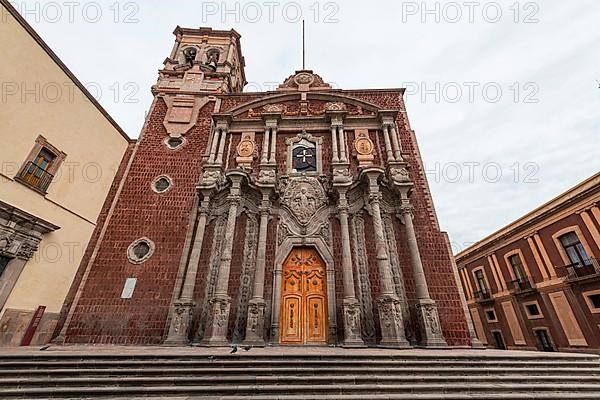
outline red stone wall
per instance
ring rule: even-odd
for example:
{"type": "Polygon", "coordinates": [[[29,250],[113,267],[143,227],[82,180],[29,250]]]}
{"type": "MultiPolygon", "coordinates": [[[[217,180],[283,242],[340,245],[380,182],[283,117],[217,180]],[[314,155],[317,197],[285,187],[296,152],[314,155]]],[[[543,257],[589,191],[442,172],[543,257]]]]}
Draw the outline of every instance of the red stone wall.
{"type": "Polygon", "coordinates": [[[167,317],[189,221],[189,215],[195,194],[195,187],[199,180],[203,153],[207,143],[214,103],[209,103],[201,110],[198,124],[186,136],[188,143],[177,151],[168,150],[163,141],[168,136],[163,124],[167,108],[162,98],[157,100],[146,129],[142,134],[139,145],[109,227],[92,268],[67,333],[66,342],[72,343],[158,344],[162,342],[167,317]],[[148,261],[141,265],[130,264],[126,254],[128,246],[140,237],[147,237],[156,243],[156,251],[148,261]],[[174,186],[166,193],[158,195],[151,190],[151,184],[155,178],[164,174],[171,176],[174,186]],[[121,292],[127,278],[138,278],[133,299],[121,299],[121,292]]]}

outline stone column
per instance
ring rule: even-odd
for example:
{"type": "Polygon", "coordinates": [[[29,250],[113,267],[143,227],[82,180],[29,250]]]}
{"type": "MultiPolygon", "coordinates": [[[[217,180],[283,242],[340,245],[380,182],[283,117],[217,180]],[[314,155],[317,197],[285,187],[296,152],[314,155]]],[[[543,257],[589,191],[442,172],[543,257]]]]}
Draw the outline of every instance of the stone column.
{"type": "Polygon", "coordinates": [[[199,216],[191,252],[187,266],[187,270],[184,278],[182,291],[179,298],[174,304],[174,308],[168,335],[165,345],[184,345],[188,343],[188,334],[190,329],[193,309],[195,305],[193,298],[200,259],[207,220],[209,212],[210,198],[210,191],[203,195],[203,200],[200,205],[199,216]]]}
{"type": "Polygon", "coordinates": [[[222,165],[223,164],[223,160],[225,145],[227,137],[227,130],[226,128],[222,128],[221,130],[219,146],[218,152],[216,160],[216,164],[222,165]]]}
{"type": "Polygon", "coordinates": [[[280,317],[281,297],[282,271],[281,269],[276,269],[273,273],[273,287],[272,306],[271,315],[272,313],[271,332],[271,343],[279,343],[280,333],[280,317]]]}
{"type": "Polygon", "coordinates": [[[421,334],[422,345],[426,347],[445,347],[447,344],[444,338],[435,301],[431,299],[421,258],[413,222],[413,209],[408,198],[408,192],[411,188],[407,187],[403,191],[401,188],[401,210],[402,218],[405,228],[409,250],[412,270],[415,283],[417,299],[416,310],[417,317],[421,334]]]}
{"type": "Polygon", "coordinates": [[[263,197],[260,212],[261,215],[259,233],[253,291],[253,296],[249,303],[245,343],[249,345],[258,346],[265,346],[264,332],[265,320],[264,312],[265,308],[264,287],[266,260],[266,248],[267,242],[268,226],[271,209],[270,197],[271,193],[271,189],[265,189],[262,193],[263,197]]]}
{"type": "Polygon", "coordinates": [[[382,128],[384,139],[386,151],[388,162],[391,162],[396,161],[395,160],[390,140],[389,129],[389,125],[384,125],[382,128]]]}
{"type": "Polygon", "coordinates": [[[395,157],[396,161],[401,162],[403,161],[402,153],[402,149],[401,147],[399,138],[398,133],[394,124],[388,126],[392,140],[394,157],[395,157]]]}
{"type": "Polygon", "coordinates": [[[346,194],[348,189],[347,187],[337,188],[339,197],[338,207],[342,241],[342,264],[344,295],[343,300],[344,324],[344,347],[360,347],[364,346],[361,331],[361,312],[360,305],[355,295],[354,278],[351,251],[348,216],[348,203],[346,194]]]}
{"type": "Polygon", "coordinates": [[[201,343],[210,346],[227,346],[227,332],[231,302],[231,298],[228,294],[230,270],[231,264],[233,243],[235,232],[238,208],[241,201],[241,185],[242,181],[245,177],[244,173],[236,172],[230,175],[231,183],[230,194],[228,198],[229,206],[228,216],[222,252],[215,291],[213,298],[209,301],[210,313],[210,320],[207,326],[207,333],[201,343]]]}
{"type": "Polygon", "coordinates": [[[272,128],[271,149],[271,153],[269,163],[272,164],[276,164],[276,159],[277,139],[277,126],[273,126],[272,128]]]}
{"type": "Polygon", "coordinates": [[[377,253],[377,261],[379,273],[380,285],[380,294],[377,301],[382,335],[381,346],[394,347],[409,347],[409,343],[406,339],[404,329],[404,324],[401,307],[401,303],[395,292],[392,277],[387,245],[384,233],[380,207],[380,203],[382,195],[380,191],[378,179],[383,175],[384,171],[376,168],[371,168],[363,171],[362,176],[367,179],[369,199],[375,234],[377,253]]]}
{"type": "Polygon", "coordinates": [[[220,135],[220,128],[215,127],[214,129],[209,158],[208,163],[213,165],[216,159],[216,154],[218,150],[219,141],[220,135]]]}
{"type": "Polygon", "coordinates": [[[344,163],[348,162],[346,146],[345,133],[343,125],[338,126],[339,140],[340,162],[344,163]]]}
{"type": "Polygon", "coordinates": [[[332,126],[331,128],[332,140],[332,144],[333,160],[332,158],[333,163],[337,163],[340,161],[338,147],[337,126],[332,126]]]}
{"type": "Polygon", "coordinates": [[[270,130],[271,130],[268,126],[265,130],[263,140],[262,149],[261,164],[265,164],[268,163],[269,152],[270,134],[270,130]]]}

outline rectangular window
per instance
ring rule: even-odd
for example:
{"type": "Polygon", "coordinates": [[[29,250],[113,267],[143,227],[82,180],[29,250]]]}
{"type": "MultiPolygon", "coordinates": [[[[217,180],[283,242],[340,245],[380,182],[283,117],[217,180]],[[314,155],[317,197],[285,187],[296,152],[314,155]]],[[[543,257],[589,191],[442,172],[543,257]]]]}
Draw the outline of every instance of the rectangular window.
{"type": "Polygon", "coordinates": [[[590,304],[596,309],[600,309],[600,294],[592,294],[594,295],[589,295],[588,297],[590,301],[590,304]]]}
{"type": "Polygon", "coordinates": [[[8,264],[11,260],[12,259],[4,256],[0,256],[0,277],[2,277],[2,276],[8,265],[8,264]]]}
{"type": "Polygon", "coordinates": [[[493,331],[492,333],[494,340],[496,349],[505,350],[506,350],[506,346],[503,339],[502,333],[499,331],[493,331]]]}
{"type": "Polygon", "coordinates": [[[551,352],[555,351],[549,336],[548,331],[544,329],[540,329],[535,331],[539,346],[541,350],[547,352],[551,352]]]}
{"type": "Polygon", "coordinates": [[[524,310],[525,308],[526,315],[529,320],[543,319],[545,317],[544,316],[537,301],[532,301],[523,304],[524,310]]]}
{"type": "Polygon", "coordinates": [[[485,311],[486,317],[488,322],[497,322],[497,319],[496,315],[495,310],[491,309],[485,311]]]}
{"type": "Polygon", "coordinates": [[[14,179],[44,194],[46,193],[48,188],[52,182],[61,164],[66,159],[66,154],[60,151],[50,144],[41,134],[36,140],[34,147],[28,156],[19,172],[14,179]]]}
{"type": "Polygon", "coordinates": [[[46,149],[44,147],[38,154],[33,161],[28,163],[26,167],[25,172],[22,178],[26,183],[45,191],[54,177],[48,172],[53,162],[56,157],[46,149]]]}
{"type": "Polygon", "coordinates": [[[527,312],[528,312],[530,316],[538,316],[540,315],[540,311],[537,305],[535,304],[530,304],[526,306],[527,312]]]}
{"type": "Polygon", "coordinates": [[[510,256],[508,259],[515,277],[515,278],[518,282],[522,282],[525,281],[525,276],[523,272],[524,271],[522,263],[519,255],[517,254],[510,256]]]}
{"type": "Polygon", "coordinates": [[[488,292],[484,275],[483,270],[479,270],[475,271],[475,276],[478,287],[479,290],[481,294],[487,294],[488,292]]]}
{"type": "Polygon", "coordinates": [[[588,256],[583,246],[575,232],[570,232],[566,234],[559,237],[559,239],[573,266],[577,267],[581,267],[586,266],[591,264],[588,256]]]}

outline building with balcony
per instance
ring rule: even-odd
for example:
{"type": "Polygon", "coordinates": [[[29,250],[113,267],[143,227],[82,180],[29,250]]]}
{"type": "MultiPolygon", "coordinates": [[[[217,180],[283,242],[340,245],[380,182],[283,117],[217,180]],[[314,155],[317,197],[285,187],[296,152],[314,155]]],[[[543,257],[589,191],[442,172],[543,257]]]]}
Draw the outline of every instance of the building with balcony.
{"type": "Polygon", "coordinates": [[[97,225],[106,217],[101,212],[106,199],[120,170],[121,161],[129,154],[132,144],[127,136],[53,52],[8,2],[0,0],[0,44],[2,85],[0,111],[0,226],[0,345],[11,346],[43,344],[50,340],[62,306],[97,225]]]}
{"type": "Polygon", "coordinates": [[[505,349],[537,349],[547,351],[567,351],[600,352],[600,221],[600,172],[507,226],[476,243],[456,256],[456,262],[469,309],[478,338],[490,347],[505,349]]]}

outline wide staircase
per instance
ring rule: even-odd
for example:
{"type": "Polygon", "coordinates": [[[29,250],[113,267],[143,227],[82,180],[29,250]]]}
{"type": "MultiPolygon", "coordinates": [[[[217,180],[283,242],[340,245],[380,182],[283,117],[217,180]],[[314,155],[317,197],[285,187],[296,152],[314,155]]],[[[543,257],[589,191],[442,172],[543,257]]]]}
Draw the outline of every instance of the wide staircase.
{"type": "Polygon", "coordinates": [[[81,351],[60,351],[9,353],[0,351],[0,399],[134,399],[141,398],[192,399],[196,398],[219,399],[448,399],[600,399],[600,364],[598,356],[588,355],[474,351],[450,351],[446,352],[369,350],[359,351],[336,350],[310,351],[297,350],[289,352],[284,349],[240,351],[230,355],[226,349],[208,351],[148,350],[140,351],[96,350],[92,348],[81,351]]]}

